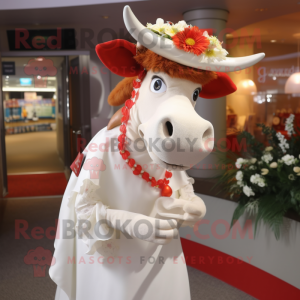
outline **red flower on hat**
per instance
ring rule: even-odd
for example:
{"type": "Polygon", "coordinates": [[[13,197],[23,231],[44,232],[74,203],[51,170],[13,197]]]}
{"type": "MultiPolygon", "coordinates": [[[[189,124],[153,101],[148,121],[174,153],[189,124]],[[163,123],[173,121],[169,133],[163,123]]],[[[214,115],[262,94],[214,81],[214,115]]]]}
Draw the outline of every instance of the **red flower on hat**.
{"type": "Polygon", "coordinates": [[[186,28],[182,31],[177,32],[172,38],[173,41],[176,47],[187,52],[191,52],[198,56],[202,54],[208,47],[210,43],[209,39],[202,35],[204,31],[201,30],[196,26],[192,27],[188,27],[186,28]]]}

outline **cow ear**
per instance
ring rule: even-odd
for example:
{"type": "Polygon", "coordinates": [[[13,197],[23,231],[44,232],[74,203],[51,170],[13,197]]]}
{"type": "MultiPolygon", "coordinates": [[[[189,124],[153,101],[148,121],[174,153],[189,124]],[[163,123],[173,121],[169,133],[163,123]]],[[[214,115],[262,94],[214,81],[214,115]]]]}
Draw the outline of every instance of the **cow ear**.
{"type": "Polygon", "coordinates": [[[135,61],[134,57],[136,54],[136,45],[129,42],[125,40],[118,39],[107,42],[103,43],[97,45],[95,49],[97,54],[99,58],[106,67],[112,72],[120,76],[125,77],[132,77],[138,75],[143,69],[143,67],[135,61]]]}
{"type": "Polygon", "coordinates": [[[232,93],[236,91],[237,87],[226,73],[216,72],[218,76],[217,78],[211,81],[207,84],[203,86],[201,93],[200,92],[199,97],[210,99],[223,97],[232,93]]]}

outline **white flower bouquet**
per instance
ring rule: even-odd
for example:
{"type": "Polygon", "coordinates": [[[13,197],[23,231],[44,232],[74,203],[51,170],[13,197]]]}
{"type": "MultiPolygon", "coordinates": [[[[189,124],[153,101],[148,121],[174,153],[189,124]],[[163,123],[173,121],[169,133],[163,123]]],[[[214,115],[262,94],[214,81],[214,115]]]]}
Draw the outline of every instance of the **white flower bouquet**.
{"type": "Polygon", "coordinates": [[[260,221],[265,222],[273,231],[277,239],[280,237],[280,229],[283,222],[283,217],[288,211],[293,210],[300,216],[300,143],[299,128],[295,130],[293,114],[286,121],[287,138],[282,134],[277,132],[273,129],[262,124],[257,125],[262,128],[262,133],[266,135],[269,144],[267,147],[258,141],[246,131],[240,134],[239,139],[246,139],[247,150],[242,157],[233,158],[233,153],[227,156],[226,162],[227,167],[219,183],[225,183],[231,197],[237,199],[238,205],[234,212],[232,220],[232,226],[241,215],[246,214],[250,215],[255,218],[255,232],[260,221]],[[233,162],[236,168],[231,168],[233,162]]]}

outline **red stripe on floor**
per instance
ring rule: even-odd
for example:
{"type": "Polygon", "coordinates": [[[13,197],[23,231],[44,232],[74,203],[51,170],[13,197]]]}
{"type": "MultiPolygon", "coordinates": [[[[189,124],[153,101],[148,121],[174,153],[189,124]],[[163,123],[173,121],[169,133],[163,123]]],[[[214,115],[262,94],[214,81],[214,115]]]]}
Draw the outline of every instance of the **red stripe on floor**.
{"type": "Polygon", "coordinates": [[[8,194],[5,198],[20,197],[29,197],[44,196],[63,195],[67,185],[67,181],[64,173],[50,173],[48,174],[41,174],[19,175],[8,175],[8,194]]]}
{"type": "Polygon", "coordinates": [[[244,257],[239,260],[236,258],[214,249],[192,241],[182,238],[181,239],[182,246],[186,261],[186,264],[219,279],[260,300],[280,300],[284,299],[295,300],[300,300],[300,290],[286,282],[250,264],[246,260],[252,259],[250,258],[244,257]]]}

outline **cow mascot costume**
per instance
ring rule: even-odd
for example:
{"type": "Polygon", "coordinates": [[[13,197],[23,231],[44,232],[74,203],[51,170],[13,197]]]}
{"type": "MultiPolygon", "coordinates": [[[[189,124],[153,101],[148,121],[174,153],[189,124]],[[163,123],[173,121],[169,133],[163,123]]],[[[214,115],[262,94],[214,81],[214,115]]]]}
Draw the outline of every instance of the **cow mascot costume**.
{"type": "Polygon", "coordinates": [[[261,60],[265,54],[236,58],[226,58],[227,52],[217,38],[194,26],[188,25],[183,21],[175,24],[158,19],[156,23],[143,26],[134,15],[129,6],[125,6],[123,14],[126,27],[136,41],[136,45],[123,40],[116,40],[97,45],[96,51],[100,59],[109,70],[125,78],[112,91],[108,99],[110,106],[124,105],[112,118],[107,127],[98,132],[83,152],[79,154],[72,167],[73,171],[64,195],[61,207],[54,255],[55,263],[50,269],[50,276],[57,285],[56,300],[148,300],[159,299],[186,300],[190,299],[188,275],[178,231],[179,226],[192,226],[203,217],[207,211],[203,200],[194,194],[192,185],[194,181],[184,172],[200,161],[210,153],[212,146],[209,142],[215,137],[212,124],[197,114],[194,109],[198,97],[209,99],[226,96],[237,89],[225,72],[245,69],[261,60]]]}

